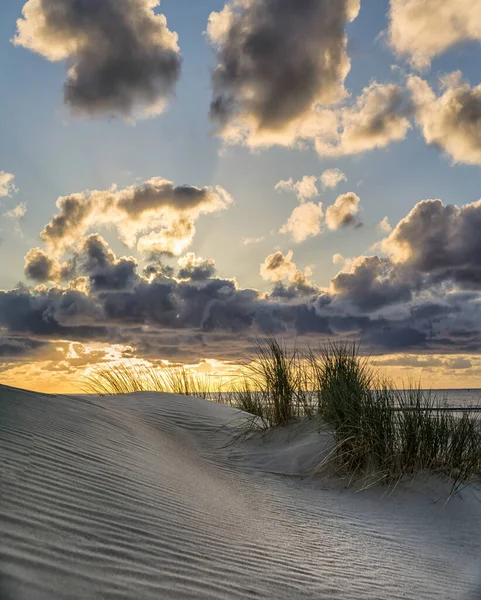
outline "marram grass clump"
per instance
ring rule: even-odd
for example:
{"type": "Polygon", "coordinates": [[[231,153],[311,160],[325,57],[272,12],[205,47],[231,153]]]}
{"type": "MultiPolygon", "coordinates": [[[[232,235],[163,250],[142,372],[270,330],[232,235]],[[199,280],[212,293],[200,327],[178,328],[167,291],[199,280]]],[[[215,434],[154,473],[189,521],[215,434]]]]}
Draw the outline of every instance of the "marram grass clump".
{"type": "Polygon", "coordinates": [[[368,358],[361,355],[359,345],[355,343],[330,343],[302,352],[296,347],[290,348],[272,337],[258,342],[255,354],[246,367],[243,380],[233,394],[235,406],[255,416],[255,424],[264,428],[282,426],[301,416],[318,419],[319,429],[327,427],[334,437],[334,448],[319,467],[356,476],[374,476],[375,481],[394,482],[406,476],[412,477],[422,472],[436,473],[451,478],[454,492],[462,485],[476,481],[481,477],[481,423],[475,412],[454,413],[432,394],[417,387],[402,391],[395,389],[391,382],[380,377],[372,367],[368,358]]]}
{"type": "Polygon", "coordinates": [[[330,459],[340,468],[352,474],[368,474],[377,473],[377,479],[392,482],[406,475],[413,476],[421,472],[430,472],[449,477],[453,482],[453,492],[462,485],[473,482],[481,477],[481,425],[478,417],[467,409],[459,416],[432,395],[418,388],[413,388],[403,391],[396,390],[389,381],[380,379],[364,357],[360,357],[359,348],[356,344],[335,344],[329,343],[315,352],[310,351],[308,357],[313,377],[313,384],[318,391],[318,416],[332,428],[335,440],[335,450],[330,459]]]}

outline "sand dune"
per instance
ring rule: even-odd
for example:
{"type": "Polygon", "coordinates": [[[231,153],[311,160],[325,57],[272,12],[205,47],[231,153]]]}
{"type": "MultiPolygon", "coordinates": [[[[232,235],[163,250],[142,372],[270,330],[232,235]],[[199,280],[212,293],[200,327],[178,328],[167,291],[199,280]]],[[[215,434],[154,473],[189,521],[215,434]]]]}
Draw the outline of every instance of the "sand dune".
{"type": "Polygon", "coordinates": [[[357,494],[321,477],[306,478],[322,445],[316,431],[281,432],[263,439],[256,435],[240,443],[235,441],[239,414],[231,408],[195,399],[151,393],[114,398],[46,396],[0,387],[0,596],[1,600],[112,599],[249,599],[253,598],[296,599],[480,599],[481,593],[481,504],[470,491],[448,501],[433,502],[439,490],[419,485],[386,496],[380,488],[357,494]]]}

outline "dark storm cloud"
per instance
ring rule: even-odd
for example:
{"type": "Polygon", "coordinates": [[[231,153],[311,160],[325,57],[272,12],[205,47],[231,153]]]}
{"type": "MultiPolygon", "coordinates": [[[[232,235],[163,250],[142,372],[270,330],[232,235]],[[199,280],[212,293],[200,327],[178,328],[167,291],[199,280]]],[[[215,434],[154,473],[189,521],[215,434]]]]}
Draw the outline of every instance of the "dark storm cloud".
{"type": "Polygon", "coordinates": [[[45,346],[45,343],[27,338],[18,338],[14,337],[10,338],[4,338],[0,337],[0,362],[5,361],[8,359],[17,359],[17,358],[29,355],[45,346]]]}
{"type": "Polygon", "coordinates": [[[320,293],[291,300],[272,295],[265,297],[254,290],[238,288],[232,280],[210,279],[201,282],[173,279],[159,272],[152,280],[140,279],[129,289],[99,289],[91,285],[85,292],[62,288],[32,291],[25,288],[0,293],[0,325],[12,336],[31,336],[44,341],[59,339],[100,341],[125,344],[154,353],[154,348],[162,354],[168,336],[169,356],[174,356],[177,346],[179,361],[197,353],[205,355],[203,344],[209,344],[220,335],[224,336],[225,355],[241,357],[249,339],[258,335],[289,332],[316,343],[328,339],[344,338],[348,335],[363,340],[364,346],[373,352],[430,351],[457,352],[478,351],[481,347],[481,316],[476,299],[459,303],[446,303],[444,310],[437,310],[435,319],[426,318],[430,309],[422,305],[403,315],[387,317],[372,315],[352,315],[347,306],[331,295],[320,293]],[[194,345],[189,349],[181,347],[186,338],[194,345]],[[235,349],[229,349],[229,344],[235,344],[235,349]]]}
{"type": "Polygon", "coordinates": [[[299,297],[318,295],[319,289],[311,282],[310,282],[306,274],[298,270],[290,277],[288,284],[277,282],[272,290],[271,295],[274,298],[283,298],[288,300],[292,300],[299,297]]]}
{"type": "Polygon", "coordinates": [[[481,289],[481,201],[459,207],[454,205],[445,205],[439,200],[425,200],[417,204],[407,217],[401,220],[384,244],[384,248],[392,255],[393,259],[419,273],[429,275],[429,281],[433,283],[452,281],[464,289],[481,289]]]}
{"type": "Polygon", "coordinates": [[[415,291],[419,288],[420,282],[416,274],[409,270],[402,267],[396,267],[387,259],[383,259],[376,256],[361,257],[355,261],[350,272],[340,272],[331,282],[332,289],[338,299],[347,302],[363,311],[370,312],[391,304],[410,301],[415,291]]]}
{"type": "Polygon", "coordinates": [[[188,253],[187,255],[178,260],[178,264],[179,266],[178,277],[182,279],[190,279],[194,281],[202,281],[214,278],[216,270],[214,261],[210,259],[205,259],[197,256],[193,253],[188,253]]]}
{"type": "Polygon", "coordinates": [[[132,258],[128,258],[124,257],[117,260],[113,252],[109,249],[107,244],[103,238],[97,234],[91,234],[84,241],[81,251],[76,258],[78,271],[88,277],[91,291],[96,292],[104,290],[120,290],[132,288],[139,278],[137,274],[137,262],[132,258]]]}
{"type": "MultiPolygon", "coordinates": [[[[34,290],[21,286],[14,290],[0,292],[0,336],[9,340],[23,338],[45,342],[57,340],[99,341],[130,346],[135,354],[146,352],[151,357],[158,353],[180,360],[216,355],[212,345],[222,339],[223,358],[241,359],[255,336],[269,334],[298,335],[300,342],[318,343],[328,339],[359,338],[370,352],[476,353],[481,350],[481,305],[478,291],[460,291],[459,287],[477,287],[478,262],[481,248],[475,233],[480,230],[481,202],[461,207],[446,207],[439,200],[419,203],[383,242],[391,258],[360,257],[348,263],[349,268],[333,278],[329,291],[320,289],[309,280],[310,270],[298,271],[291,252],[271,254],[263,264],[261,273],[275,285],[270,293],[240,288],[234,279],[216,277],[214,262],[191,253],[179,259],[176,270],[157,261],[139,272],[136,260],[126,257],[117,258],[99,234],[85,237],[67,265],[51,264],[46,254],[36,248],[30,253],[29,268],[38,280],[52,276],[50,272],[69,272],[71,279],[50,288],[42,285],[34,290]],[[464,277],[469,269],[473,270],[473,277],[464,277]]],[[[453,362],[452,369],[462,369],[464,364],[453,362]]],[[[11,343],[8,352],[15,352],[11,343]]]]}
{"type": "Polygon", "coordinates": [[[154,10],[159,4],[159,0],[28,0],[23,8],[23,18],[17,21],[17,34],[13,43],[30,49],[53,61],[68,60],[69,66],[68,77],[64,87],[64,100],[74,113],[93,115],[117,113],[129,117],[140,111],[146,115],[160,112],[166,100],[173,92],[180,75],[181,63],[176,34],[168,29],[165,17],[161,14],[155,14],[154,10]]]}
{"type": "Polygon", "coordinates": [[[105,339],[108,334],[106,327],[103,310],[97,300],[77,291],[69,289],[53,288],[46,291],[32,291],[21,286],[16,289],[7,291],[0,291],[0,325],[10,333],[29,334],[43,338],[64,339],[105,339]]]}
{"type": "Polygon", "coordinates": [[[397,352],[415,349],[421,350],[426,348],[427,334],[412,327],[406,326],[396,327],[396,325],[389,324],[383,327],[376,328],[372,331],[368,331],[366,336],[363,338],[363,342],[369,346],[382,349],[388,352],[397,352]]]}
{"type": "Polygon", "coordinates": [[[24,271],[27,278],[39,283],[55,282],[60,279],[60,266],[57,260],[48,256],[48,254],[39,248],[32,248],[27,254],[25,258],[25,264],[24,271]]]}
{"type": "Polygon", "coordinates": [[[227,3],[221,13],[211,13],[208,30],[210,40],[217,49],[219,63],[212,76],[214,95],[211,107],[211,116],[223,126],[240,116],[254,122],[255,129],[279,130],[307,113],[316,101],[327,105],[338,101],[345,95],[344,80],[351,66],[346,53],[347,39],[345,33],[346,23],[355,18],[359,9],[359,0],[235,0],[227,3]]]}

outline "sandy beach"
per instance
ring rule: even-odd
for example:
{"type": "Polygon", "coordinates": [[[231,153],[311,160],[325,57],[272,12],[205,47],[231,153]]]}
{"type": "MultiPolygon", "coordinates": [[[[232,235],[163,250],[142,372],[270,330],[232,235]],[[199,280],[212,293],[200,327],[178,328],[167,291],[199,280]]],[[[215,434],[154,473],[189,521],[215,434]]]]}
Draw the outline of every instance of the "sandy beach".
{"type": "Polygon", "coordinates": [[[41,395],[4,387],[0,388],[0,449],[1,481],[0,596],[2,600],[184,599],[191,598],[220,599],[272,598],[281,599],[474,599],[481,598],[481,505],[473,489],[447,500],[441,485],[417,482],[400,486],[390,495],[381,486],[358,494],[336,478],[309,477],[326,440],[311,429],[287,429],[236,441],[244,416],[232,408],[192,398],[153,393],[108,398],[41,395]]]}

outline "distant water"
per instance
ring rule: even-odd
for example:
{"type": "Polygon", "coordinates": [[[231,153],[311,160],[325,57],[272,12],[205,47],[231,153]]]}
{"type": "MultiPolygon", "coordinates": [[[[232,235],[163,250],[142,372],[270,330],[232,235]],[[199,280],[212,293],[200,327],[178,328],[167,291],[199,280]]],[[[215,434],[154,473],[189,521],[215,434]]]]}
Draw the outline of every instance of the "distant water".
{"type": "MultiPolygon", "coordinates": [[[[440,401],[450,407],[481,407],[481,388],[469,388],[464,389],[447,389],[425,390],[426,393],[430,393],[432,398],[440,401]]],[[[224,402],[229,403],[235,400],[234,394],[224,393],[222,395],[224,402]]],[[[217,394],[213,394],[215,397],[217,394]]]]}
{"type": "Polygon", "coordinates": [[[446,401],[449,406],[477,406],[481,407],[481,389],[472,388],[470,389],[459,389],[437,390],[432,390],[432,395],[441,400],[446,401]]]}

